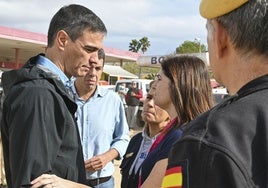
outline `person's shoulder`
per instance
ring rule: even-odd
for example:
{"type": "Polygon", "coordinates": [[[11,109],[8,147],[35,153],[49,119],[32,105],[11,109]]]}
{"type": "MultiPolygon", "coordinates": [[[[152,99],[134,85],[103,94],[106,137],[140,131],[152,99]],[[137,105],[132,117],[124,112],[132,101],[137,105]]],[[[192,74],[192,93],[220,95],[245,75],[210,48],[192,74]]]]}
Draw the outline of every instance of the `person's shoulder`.
{"type": "Polygon", "coordinates": [[[139,132],[137,133],[130,139],[130,143],[131,145],[134,144],[135,145],[139,143],[137,142],[141,142],[143,138],[142,133],[143,132],[139,132]]]}
{"type": "Polygon", "coordinates": [[[176,141],[182,137],[183,132],[182,130],[178,128],[174,128],[173,130],[169,131],[169,132],[165,138],[166,142],[172,144],[176,141]]]}
{"type": "Polygon", "coordinates": [[[121,102],[120,96],[114,91],[106,88],[100,87],[98,87],[98,94],[102,97],[107,99],[112,102],[112,101],[117,103],[121,102]]]}
{"type": "Polygon", "coordinates": [[[100,95],[103,96],[111,94],[110,93],[109,89],[106,88],[101,86],[97,86],[97,90],[100,95]]]}
{"type": "Polygon", "coordinates": [[[121,102],[121,100],[118,94],[114,91],[107,89],[105,89],[105,94],[109,96],[109,98],[116,100],[120,100],[121,102]]]}
{"type": "Polygon", "coordinates": [[[174,127],[173,129],[172,127],[172,131],[171,129],[168,134],[172,137],[177,137],[182,135],[183,131],[182,129],[178,127],[174,127]]]}
{"type": "Polygon", "coordinates": [[[143,138],[142,133],[142,131],[141,131],[139,132],[138,132],[135,134],[134,135],[131,139],[136,139],[143,138]]]}

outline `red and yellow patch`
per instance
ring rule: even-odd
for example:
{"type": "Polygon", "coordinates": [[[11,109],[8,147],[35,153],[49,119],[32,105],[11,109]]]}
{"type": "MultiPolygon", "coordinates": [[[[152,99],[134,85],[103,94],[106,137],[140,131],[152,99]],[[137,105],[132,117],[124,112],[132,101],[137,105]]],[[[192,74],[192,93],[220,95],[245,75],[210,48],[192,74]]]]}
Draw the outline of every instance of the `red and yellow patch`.
{"type": "Polygon", "coordinates": [[[173,167],[166,170],[166,173],[164,178],[163,179],[161,188],[182,188],[183,183],[182,168],[181,166],[175,166],[177,167],[173,167]]]}

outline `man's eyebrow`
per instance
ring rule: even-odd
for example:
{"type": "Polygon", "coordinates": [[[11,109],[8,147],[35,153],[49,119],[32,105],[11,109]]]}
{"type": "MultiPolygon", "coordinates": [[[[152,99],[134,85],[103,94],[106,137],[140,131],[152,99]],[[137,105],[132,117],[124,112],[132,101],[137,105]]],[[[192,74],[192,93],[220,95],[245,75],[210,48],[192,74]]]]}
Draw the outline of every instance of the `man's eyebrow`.
{"type": "Polygon", "coordinates": [[[100,49],[94,46],[86,45],[82,47],[87,50],[92,52],[97,51],[100,49]]]}

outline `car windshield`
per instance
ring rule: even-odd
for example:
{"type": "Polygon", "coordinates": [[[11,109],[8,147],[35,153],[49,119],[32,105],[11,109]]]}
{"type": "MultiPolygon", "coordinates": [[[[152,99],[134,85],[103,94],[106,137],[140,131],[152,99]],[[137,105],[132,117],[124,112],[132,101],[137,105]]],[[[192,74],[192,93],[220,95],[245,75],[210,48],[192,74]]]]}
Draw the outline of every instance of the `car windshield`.
{"type": "MultiPolygon", "coordinates": [[[[125,88],[130,88],[131,87],[131,83],[133,82],[121,82],[117,84],[115,90],[115,92],[118,92],[122,86],[124,84],[125,84],[125,88]]],[[[138,81],[137,86],[137,88],[140,88],[140,84],[138,81]]]]}

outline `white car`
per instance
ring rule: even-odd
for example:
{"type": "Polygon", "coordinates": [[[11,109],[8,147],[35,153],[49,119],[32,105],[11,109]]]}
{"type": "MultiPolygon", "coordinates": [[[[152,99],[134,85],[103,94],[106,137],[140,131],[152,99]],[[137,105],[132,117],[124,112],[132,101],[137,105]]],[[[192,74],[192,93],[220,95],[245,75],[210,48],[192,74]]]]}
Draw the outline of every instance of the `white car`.
{"type": "Polygon", "coordinates": [[[213,89],[212,90],[212,91],[214,99],[215,105],[219,103],[224,99],[227,97],[228,97],[228,92],[226,88],[215,88],[213,89]]]}
{"type": "MultiPolygon", "coordinates": [[[[141,89],[143,94],[143,98],[142,99],[145,99],[150,88],[150,83],[154,80],[144,79],[121,79],[123,80],[118,80],[115,85],[115,92],[118,92],[120,89],[122,84],[124,83],[126,88],[128,88],[130,87],[132,82],[135,81],[137,84],[137,88],[141,89]]],[[[141,113],[143,108],[143,104],[142,100],[140,99],[141,101],[139,107],[139,109],[137,117],[137,126],[142,127],[144,126],[144,123],[141,117],[141,113]]]]}
{"type": "Polygon", "coordinates": [[[115,85],[100,85],[100,87],[105,88],[112,91],[115,91],[115,85]]]}

